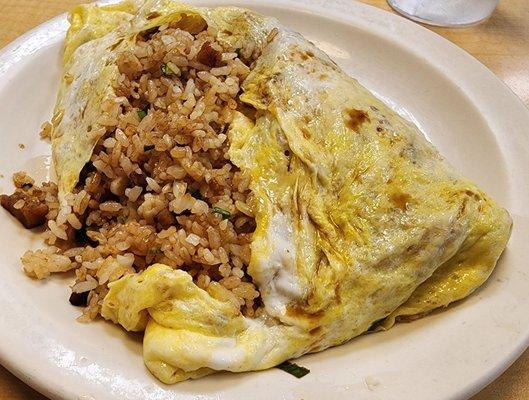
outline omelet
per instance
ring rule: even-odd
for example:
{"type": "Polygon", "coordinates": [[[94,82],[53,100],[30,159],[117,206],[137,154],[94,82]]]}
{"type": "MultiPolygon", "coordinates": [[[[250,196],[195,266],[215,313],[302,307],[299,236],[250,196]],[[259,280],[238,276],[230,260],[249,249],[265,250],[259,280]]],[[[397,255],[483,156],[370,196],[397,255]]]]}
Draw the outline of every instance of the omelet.
{"type": "Polygon", "coordinates": [[[373,328],[388,329],[399,319],[413,319],[468,296],[489,277],[510,236],[511,220],[507,211],[450,166],[414,125],[400,116],[337,66],[327,55],[302,36],[286,28],[277,20],[235,7],[199,8],[168,0],[126,2],[107,7],[79,6],[70,15],[71,27],[66,38],[63,76],[52,137],[54,159],[61,195],[70,193],[104,130],[98,122],[101,112],[98,103],[115,96],[110,84],[119,72],[115,64],[116,53],[131,47],[138,33],[171,21],[184,29],[203,23],[216,28],[219,40],[253,39],[263,50],[243,83],[239,100],[254,110],[253,115],[237,112],[228,132],[230,161],[249,176],[257,228],[253,234],[248,272],[261,294],[264,310],[258,317],[244,317],[214,282],[205,290],[197,287],[188,273],[158,263],[140,273],[130,274],[111,284],[102,306],[102,316],[130,331],[144,331],[143,354],[146,366],[161,382],[172,383],[220,371],[240,372],[267,369],[289,359],[343,343],[373,328]]]}

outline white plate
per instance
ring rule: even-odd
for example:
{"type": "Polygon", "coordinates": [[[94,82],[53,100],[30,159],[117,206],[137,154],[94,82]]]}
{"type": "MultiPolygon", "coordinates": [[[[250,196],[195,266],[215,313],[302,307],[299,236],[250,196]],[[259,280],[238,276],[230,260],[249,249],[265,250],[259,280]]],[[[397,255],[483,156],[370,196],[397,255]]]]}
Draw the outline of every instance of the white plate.
{"type": "MultiPolygon", "coordinates": [[[[68,304],[70,277],[57,277],[41,282],[30,280],[21,272],[19,258],[25,249],[39,245],[39,237],[25,230],[2,209],[0,239],[0,268],[5,278],[0,282],[1,326],[0,361],[20,378],[53,399],[111,400],[116,399],[325,399],[462,399],[477,391],[502,372],[527,347],[529,335],[529,280],[526,269],[529,252],[528,170],[529,160],[529,113],[520,101],[486,68],[463,51],[431,32],[400,17],[348,0],[253,0],[230,0],[225,3],[247,6],[278,18],[316,43],[349,72],[400,112],[417,123],[440,150],[452,163],[509,209],[514,219],[514,230],[507,250],[488,283],[474,295],[446,311],[409,324],[402,324],[387,332],[357,338],[345,345],[301,358],[298,362],[313,371],[300,381],[277,369],[257,373],[235,374],[224,373],[167,387],[156,381],[142,365],[140,337],[127,334],[117,327],[103,322],[84,325],[74,322],[79,310],[68,304]]],[[[2,136],[0,192],[11,191],[10,174],[25,168],[42,178],[46,176],[49,147],[38,139],[39,125],[51,115],[60,74],[60,50],[67,24],[63,15],[26,34],[4,49],[0,55],[0,131],[2,136]]],[[[199,1],[203,5],[221,5],[220,1],[199,1]]]]}

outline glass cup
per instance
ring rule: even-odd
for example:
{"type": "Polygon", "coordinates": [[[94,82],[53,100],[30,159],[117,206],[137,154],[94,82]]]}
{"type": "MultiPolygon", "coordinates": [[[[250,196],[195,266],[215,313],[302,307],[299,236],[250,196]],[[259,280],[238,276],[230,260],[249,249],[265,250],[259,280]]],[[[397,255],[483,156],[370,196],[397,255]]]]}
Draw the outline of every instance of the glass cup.
{"type": "Polygon", "coordinates": [[[408,18],[419,22],[437,26],[454,27],[463,27],[477,24],[487,19],[492,13],[500,0],[387,0],[390,6],[398,12],[408,18]]]}

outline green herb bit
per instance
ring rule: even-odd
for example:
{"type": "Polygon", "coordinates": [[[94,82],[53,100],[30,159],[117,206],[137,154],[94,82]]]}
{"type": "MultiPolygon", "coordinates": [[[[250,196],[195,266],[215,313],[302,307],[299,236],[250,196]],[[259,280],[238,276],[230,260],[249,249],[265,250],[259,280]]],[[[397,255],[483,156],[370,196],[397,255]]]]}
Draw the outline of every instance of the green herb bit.
{"type": "Polygon", "coordinates": [[[242,57],[241,56],[242,48],[238,48],[235,50],[235,54],[236,53],[238,58],[242,57]]]}
{"type": "Polygon", "coordinates": [[[124,224],[126,221],[126,217],[122,215],[118,215],[117,218],[117,222],[121,224],[124,224]]]}
{"type": "Polygon", "coordinates": [[[144,149],[145,153],[147,151],[153,150],[155,147],[156,146],[152,144],[150,145],[144,145],[144,149]]]}
{"type": "Polygon", "coordinates": [[[231,213],[228,211],[222,208],[218,207],[212,207],[213,213],[219,214],[222,218],[224,221],[224,219],[228,219],[231,217],[231,213]]]}
{"type": "Polygon", "coordinates": [[[296,377],[297,378],[301,378],[306,375],[310,372],[310,370],[304,367],[298,366],[297,364],[286,361],[276,366],[278,368],[296,377]]]}
{"type": "Polygon", "coordinates": [[[156,255],[162,253],[161,248],[157,247],[152,247],[154,248],[150,248],[148,252],[153,255],[156,255]]]}
{"type": "Polygon", "coordinates": [[[169,62],[167,63],[165,63],[161,64],[161,71],[163,75],[168,76],[176,74],[176,73],[178,69],[173,63],[169,62]]]}
{"type": "Polygon", "coordinates": [[[137,114],[140,119],[141,120],[147,116],[147,111],[143,110],[139,110],[138,109],[137,114]]]}

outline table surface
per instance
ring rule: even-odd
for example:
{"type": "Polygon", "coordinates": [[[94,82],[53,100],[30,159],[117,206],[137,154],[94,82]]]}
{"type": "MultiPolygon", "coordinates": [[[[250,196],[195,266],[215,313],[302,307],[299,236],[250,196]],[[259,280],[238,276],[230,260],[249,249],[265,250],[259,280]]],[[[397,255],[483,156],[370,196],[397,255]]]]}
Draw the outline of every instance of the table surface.
{"type": "MultiPolygon", "coordinates": [[[[462,29],[430,28],[467,51],[483,63],[504,81],[522,100],[527,106],[529,103],[529,0],[502,0],[491,18],[478,26],[462,29]]],[[[53,17],[68,10],[73,6],[87,1],[69,0],[0,0],[0,48],[28,30],[53,17]]],[[[529,386],[529,349],[500,377],[475,396],[470,400],[515,400],[527,398],[529,386]]],[[[47,400],[0,366],[0,399],[19,400],[47,400]]],[[[386,10],[391,10],[385,0],[361,0],[364,2],[386,10]]]]}

